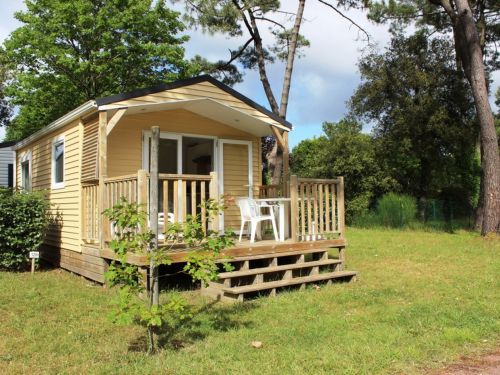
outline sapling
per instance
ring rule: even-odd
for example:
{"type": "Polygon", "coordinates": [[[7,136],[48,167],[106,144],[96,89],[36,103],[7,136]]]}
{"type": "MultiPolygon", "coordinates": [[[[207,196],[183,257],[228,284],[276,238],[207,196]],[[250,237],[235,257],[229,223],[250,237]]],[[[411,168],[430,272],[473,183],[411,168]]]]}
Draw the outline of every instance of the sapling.
{"type": "MultiPolygon", "coordinates": [[[[128,262],[128,254],[146,255],[155,267],[172,264],[168,254],[168,250],[175,246],[183,245],[190,251],[183,271],[191,276],[194,281],[200,281],[205,285],[211,280],[216,280],[218,276],[218,262],[222,250],[233,244],[233,233],[228,231],[222,236],[216,231],[208,228],[213,219],[224,207],[213,200],[205,201],[201,204],[206,212],[206,223],[202,222],[201,214],[187,215],[185,223],[166,223],[165,234],[165,246],[147,251],[155,236],[147,227],[147,213],[143,206],[129,202],[123,197],[115,206],[104,211],[105,216],[111,221],[115,237],[109,242],[109,248],[115,253],[116,259],[112,261],[105,276],[110,286],[119,288],[117,308],[111,313],[111,318],[115,323],[128,324],[138,324],[146,328],[148,333],[148,354],[154,353],[157,348],[157,336],[160,329],[173,328],[176,324],[192,315],[186,301],[179,294],[169,293],[168,297],[161,299],[159,304],[153,304],[145,277],[138,266],[128,262]]],[[[228,262],[222,262],[224,268],[227,272],[233,268],[228,262]]]]}

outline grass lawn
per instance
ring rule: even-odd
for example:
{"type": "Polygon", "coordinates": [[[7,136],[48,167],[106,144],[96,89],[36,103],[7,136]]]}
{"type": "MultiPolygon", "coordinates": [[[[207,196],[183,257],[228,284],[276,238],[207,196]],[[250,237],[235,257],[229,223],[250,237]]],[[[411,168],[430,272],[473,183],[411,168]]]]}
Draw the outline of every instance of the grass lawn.
{"type": "Polygon", "coordinates": [[[160,353],[150,358],[132,347],[143,339],[143,332],[135,327],[116,327],[105,318],[114,292],[95,285],[81,278],[59,270],[31,274],[0,273],[0,373],[11,374],[24,373],[85,374],[89,373],[134,374],[332,374],[423,373],[458,359],[462,354],[473,355],[500,346],[500,241],[480,239],[477,235],[465,232],[453,234],[433,232],[349,229],[348,234],[349,246],[347,251],[348,269],[359,271],[358,282],[279,294],[277,298],[266,298],[231,306],[199,302],[200,314],[196,315],[190,325],[182,328],[160,353]],[[263,348],[255,349],[250,346],[252,340],[263,341],[263,348]]]}

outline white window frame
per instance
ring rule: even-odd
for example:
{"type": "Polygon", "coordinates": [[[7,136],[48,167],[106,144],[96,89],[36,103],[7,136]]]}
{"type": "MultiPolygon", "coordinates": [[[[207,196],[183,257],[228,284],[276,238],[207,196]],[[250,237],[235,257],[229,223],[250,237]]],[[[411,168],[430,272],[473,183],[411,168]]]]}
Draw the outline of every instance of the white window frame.
{"type": "Polygon", "coordinates": [[[65,179],[66,175],[65,166],[66,153],[65,144],[65,138],[63,135],[55,138],[52,142],[51,165],[51,189],[59,189],[64,188],[65,179]],[[60,144],[61,142],[63,146],[63,179],[60,183],[55,181],[56,173],[56,157],[55,153],[56,145],[60,144]]]}
{"type": "Polygon", "coordinates": [[[32,190],[32,153],[30,149],[22,154],[21,153],[20,161],[19,166],[20,164],[20,187],[25,190],[30,191],[32,190]],[[23,185],[24,177],[22,165],[26,162],[28,162],[28,173],[29,189],[25,189],[23,185]]]}
{"type": "MultiPolygon", "coordinates": [[[[218,138],[215,136],[202,135],[198,134],[186,133],[166,132],[162,131],[159,138],[166,139],[178,140],[178,146],[177,155],[178,159],[177,174],[182,174],[183,167],[182,148],[183,148],[182,139],[183,137],[192,138],[209,139],[213,140],[213,159],[214,157],[213,164],[214,162],[213,168],[215,172],[218,172],[218,138]]],[[[145,131],[145,129],[142,133],[142,165],[143,169],[149,171],[149,156],[149,140],[151,139],[152,135],[151,131],[145,131]]]]}

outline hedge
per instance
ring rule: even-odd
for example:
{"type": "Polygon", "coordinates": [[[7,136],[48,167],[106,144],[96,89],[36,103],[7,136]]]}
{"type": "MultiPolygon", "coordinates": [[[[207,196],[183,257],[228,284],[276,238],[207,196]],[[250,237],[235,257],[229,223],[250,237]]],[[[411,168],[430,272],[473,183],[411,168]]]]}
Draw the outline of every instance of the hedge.
{"type": "Polygon", "coordinates": [[[44,239],[49,222],[49,218],[48,214],[49,204],[43,193],[37,192],[24,192],[0,188],[0,268],[12,270],[21,270],[25,268],[29,260],[29,252],[38,250],[44,239]]]}

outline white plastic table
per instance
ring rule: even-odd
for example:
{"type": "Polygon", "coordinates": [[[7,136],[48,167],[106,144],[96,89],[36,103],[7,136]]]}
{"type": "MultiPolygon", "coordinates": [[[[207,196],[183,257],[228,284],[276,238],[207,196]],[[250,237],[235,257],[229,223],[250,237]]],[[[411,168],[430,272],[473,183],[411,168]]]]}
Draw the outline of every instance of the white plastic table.
{"type": "Polygon", "coordinates": [[[288,208],[288,204],[286,204],[292,200],[289,198],[264,198],[260,199],[255,199],[255,201],[260,203],[263,202],[270,204],[278,204],[279,211],[278,218],[278,236],[279,242],[285,242],[285,235],[288,236],[289,225],[288,224],[288,220],[286,220],[286,212],[288,208]]]}

